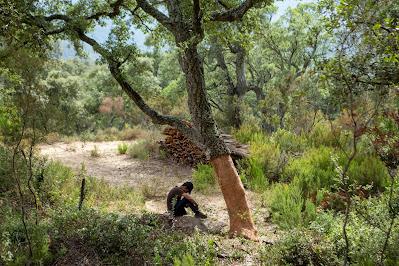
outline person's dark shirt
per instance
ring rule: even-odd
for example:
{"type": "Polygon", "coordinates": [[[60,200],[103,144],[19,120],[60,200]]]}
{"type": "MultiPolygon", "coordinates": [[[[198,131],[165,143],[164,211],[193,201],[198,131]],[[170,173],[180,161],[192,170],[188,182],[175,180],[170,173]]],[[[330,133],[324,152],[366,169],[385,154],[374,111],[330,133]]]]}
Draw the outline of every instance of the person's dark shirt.
{"type": "Polygon", "coordinates": [[[181,188],[177,186],[170,190],[170,191],[167,196],[167,207],[168,211],[172,211],[176,202],[181,199],[183,192],[181,188]]]}

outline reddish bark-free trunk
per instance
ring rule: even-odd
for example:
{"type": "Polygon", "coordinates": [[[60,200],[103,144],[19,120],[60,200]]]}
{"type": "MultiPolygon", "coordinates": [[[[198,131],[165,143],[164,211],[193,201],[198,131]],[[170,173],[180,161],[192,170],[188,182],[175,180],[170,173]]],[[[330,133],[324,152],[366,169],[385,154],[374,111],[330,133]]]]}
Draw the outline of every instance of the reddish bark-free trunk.
{"type": "Polygon", "coordinates": [[[253,222],[247,200],[244,188],[231,158],[229,155],[222,155],[212,159],[211,162],[218,178],[219,185],[223,194],[227,206],[230,222],[230,230],[229,232],[230,236],[234,236],[239,235],[249,239],[256,240],[259,238],[253,222]]]}

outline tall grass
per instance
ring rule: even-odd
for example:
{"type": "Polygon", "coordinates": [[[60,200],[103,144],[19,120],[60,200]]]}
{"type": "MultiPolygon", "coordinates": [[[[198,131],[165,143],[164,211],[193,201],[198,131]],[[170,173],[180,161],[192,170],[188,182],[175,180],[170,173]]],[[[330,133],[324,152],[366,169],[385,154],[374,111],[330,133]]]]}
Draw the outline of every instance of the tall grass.
{"type": "Polygon", "coordinates": [[[118,153],[119,154],[126,154],[128,149],[128,144],[124,143],[120,143],[120,145],[119,143],[117,147],[118,153]]]}
{"type": "Polygon", "coordinates": [[[86,178],[86,194],[84,202],[84,206],[88,208],[93,208],[106,211],[129,212],[137,210],[142,208],[144,203],[143,197],[140,192],[128,186],[116,186],[94,177],[88,176],[84,171],[77,175],[73,172],[71,168],[65,166],[58,162],[50,162],[47,166],[44,173],[44,179],[39,190],[39,195],[43,204],[54,207],[67,205],[73,207],[77,206],[79,198],[81,178],[86,178]]]}

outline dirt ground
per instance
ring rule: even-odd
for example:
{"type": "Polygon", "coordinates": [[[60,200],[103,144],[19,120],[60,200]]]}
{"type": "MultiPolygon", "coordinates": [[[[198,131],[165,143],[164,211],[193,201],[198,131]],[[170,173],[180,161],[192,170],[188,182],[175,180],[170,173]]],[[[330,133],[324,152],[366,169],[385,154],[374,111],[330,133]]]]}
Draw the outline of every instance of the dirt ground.
{"type": "MultiPolygon", "coordinates": [[[[88,174],[95,177],[103,179],[112,185],[124,185],[131,186],[144,192],[146,200],[145,205],[146,211],[161,214],[166,212],[166,195],[171,188],[187,180],[191,180],[192,169],[189,167],[178,165],[170,161],[157,158],[151,158],[148,160],[132,159],[127,155],[120,155],[117,151],[117,146],[122,141],[100,142],[79,142],[64,143],[62,142],[49,145],[43,145],[40,147],[42,155],[46,156],[51,160],[57,160],[77,171],[80,169],[82,163],[85,164],[88,174]],[[96,147],[100,157],[91,157],[91,151],[96,147]]],[[[201,230],[217,234],[225,234],[228,229],[228,213],[221,192],[216,188],[204,193],[200,193],[194,189],[193,196],[199,204],[202,211],[208,215],[208,219],[199,221],[192,219],[188,226],[196,226],[201,230]]],[[[259,196],[252,192],[247,191],[247,195],[252,209],[255,222],[261,239],[260,243],[272,244],[278,237],[277,230],[275,226],[269,222],[269,211],[260,203],[259,196]]],[[[250,253],[245,251],[245,247],[242,245],[243,254],[247,254],[245,265],[252,265],[250,253]]],[[[236,249],[239,242],[226,238],[225,242],[230,246],[236,249]]],[[[185,226],[186,221],[182,221],[179,226],[185,226]]]]}

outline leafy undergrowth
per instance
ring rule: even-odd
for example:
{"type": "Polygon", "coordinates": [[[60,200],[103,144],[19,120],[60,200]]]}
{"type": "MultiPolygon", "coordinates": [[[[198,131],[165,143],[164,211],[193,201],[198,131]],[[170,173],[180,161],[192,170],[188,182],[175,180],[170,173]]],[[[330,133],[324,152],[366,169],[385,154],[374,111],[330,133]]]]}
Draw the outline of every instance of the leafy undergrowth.
{"type": "Polygon", "coordinates": [[[44,162],[44,169],[38,169],[42,176],[34,176],[34,184],[39,202],[38,221],[36,225],[36,212],[28,190],[23,193],[27,195],[26,218],[27,230],[29,238],[27,238],[18,207],[18,197],[11,187],[0,194],[0,232],[0,265],[23,265],[28,264],[43,265],[216,265],[242,264],[248,261],[258,261],[258,252],[263,244],[239,239],[228,239],[225,229],[227,222],[222,227],[211,230],[206,222],[192,217],[185,217],[179,222],[165,215],[143,212],[144,200],[141,190],[126,186],[113,186],[103,181],[87,175],[84,165],[78,173],[74,173],[71,169],[58,162],[44,162]],[[78,210],[78,205],[81,181],[84,177],[86,181],[86,192],[82,210],[78,210]],[[32,249],[32,256],[29,256],[29,241],[32,249]]]}

